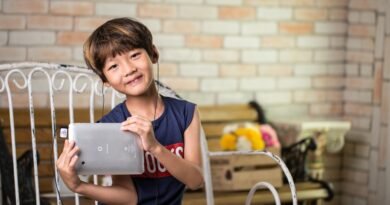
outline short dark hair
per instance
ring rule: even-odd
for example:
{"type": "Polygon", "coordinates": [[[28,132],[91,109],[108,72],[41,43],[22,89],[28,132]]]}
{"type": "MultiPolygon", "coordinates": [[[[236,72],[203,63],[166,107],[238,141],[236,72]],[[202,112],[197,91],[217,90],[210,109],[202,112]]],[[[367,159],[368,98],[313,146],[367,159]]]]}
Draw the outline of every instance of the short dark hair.
{"type": "Polygon", "coordinates": [[[119,54],[122,54],[136,48],[144,48],[150,57],[154,56],[153,43],[152,35],[149,29],[143,24],[136,20],[129,18],[116,18],[106,22],[97,28],[89,37],[84,44],[83,51],[85,61],[89,69],[91,69],[101,78],[103,82],[106,82],[107,80],[103,73],[103,70],[105,62],[108,57],[114,57],[119,54]]]}

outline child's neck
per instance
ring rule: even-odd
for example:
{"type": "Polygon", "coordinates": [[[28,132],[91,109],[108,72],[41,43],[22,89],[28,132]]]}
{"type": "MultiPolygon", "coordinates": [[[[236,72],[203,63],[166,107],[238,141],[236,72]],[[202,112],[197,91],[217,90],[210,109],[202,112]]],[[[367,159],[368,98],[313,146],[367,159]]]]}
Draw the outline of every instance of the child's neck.
{"type": "Polygon", "coordinates": [[[152,121],[158,118],[161,114],[164,106],[163,105],[161,97],[157,94],[157,90],[156,92],[151,92],[147,94],[140,96],[132,97],[128,96],[126,100],[126,106],[131,115],[136,115],[152,121]]]}

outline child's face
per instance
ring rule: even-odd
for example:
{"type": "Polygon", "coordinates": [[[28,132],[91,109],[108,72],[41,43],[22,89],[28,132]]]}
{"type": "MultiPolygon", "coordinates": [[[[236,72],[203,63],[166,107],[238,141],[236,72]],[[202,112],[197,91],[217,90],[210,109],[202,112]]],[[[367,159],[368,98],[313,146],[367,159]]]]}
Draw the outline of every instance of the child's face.
{"type": "Polygon", "coordinates": [[[134,96],[138,96],[144,94],[150,87],[153,83],[153,71],[152,73],[153,64],[148,54],[145,49],[133,49],[126,53],[107,58],[103,69],[103,73],[107,79],[107,83],[119,92],[120,92],[126,95],[134,96]]]}

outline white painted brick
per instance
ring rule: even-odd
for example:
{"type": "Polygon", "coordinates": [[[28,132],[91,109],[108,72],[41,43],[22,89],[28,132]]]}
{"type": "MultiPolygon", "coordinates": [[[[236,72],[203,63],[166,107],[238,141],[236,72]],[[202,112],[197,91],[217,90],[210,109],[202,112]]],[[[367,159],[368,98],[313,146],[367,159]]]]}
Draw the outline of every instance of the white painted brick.
{"type": "Polygon", "coordinates": [[[262,104],[263,105],[268,105],[287,104],[291,104],[292,102],[292,96],[291,92],[283,91],[276,91],[266,92],[262,91],[256,93],[256,100],[262,104]]]}
{"type": "Polygon", "coordinates": [[[315,88],[337,88],[342,89],[344,86],[344,77],[336,76],[337,77],[333,76],[332,77],[326,76],[328,77],[314,77],[312,80],[314,89],[315,88]]]}
{"type": "Polygon", "coordinates": [[[372,114],[373,110],[371,105],[364,104],[360,103],[350,103],[346,102],[344,106],[344,111],[346,115],[350,115],[363,116],[369,117],[373,115],[372,114]]]}
{"type": "Polygon", "coordinates": [[[184,37],[183,35],[165,34],[156,34],[158,35],[154,35],[155,45],[159,48],[166,47],[170,48],[175,47],[184,47],[185,41],[184,37]]]}
{"type": "Polygon", "coordinates": [[[372,38],[365,38],[353,37],[349,37],[347,40],[347,48],[351,49],[366,50],[370,51],[374,50],[374,42],[372,38]]]}
{"type": "Polygon", "coordinates": [[[277,82],[277,87],[281,89],[289,90],[294,89],[303,89],[310,88],[311,86],[311,79],[308,77],[282,77],[284,78],[279,78],[277,82]]]}
{"type": "Polygon", "coordinates": [[[161,50],[160,53],[161,58],[162,57],[161,61],[165,61],[184,62],[199,62],[201,59],[201,53],[199,50],[191,49],[186,49],[182,48],[180,49],[170,48],[166,48],[161,50]]]}
{"type": "MultiPolygon", "coordinates": [[[[341,115],[342,113],[342,104],[340,103],[335,104],[333,103],[316,103],[310,105],[310,113],[311,115],[320,116],[326,116],[333,117],[333,116],[337,117],[341,115]]],[[[334,180],[339,180],[339,173],[338,175],[339,170],[335,169],[331,168],[333,169],[327,170],[325,172],[325,180],[333,181],[334,180]]],[[[325,161],[326,165],[324,166],[329,166],[329,161],[325,161]]]]}
{"type": "Polygon", "coordinates": [[[320,103],[329,102],[342,102],[342,93],[341,91],[337,91],[315,90],[309,90],[305,89],[307,90],[299,90],[294,92],[293,94],[294,102],[305,103],[315,103],[322,102],[320,103]]]}
{"type": "Polygon", "coordinates": [[[356,89],[363,90],[372,90],[374,83],[372,78],[360,77],[349,77],[345,79],[345,82],[346,88],[356,89]]]}
{"type": "Polygon", "coordinates": [[[367,205],[367,198],[366,197],[362,198],[360,198],[356,197],[355,199],[354,197],[353,204],[356,205],[367,205]]]}
{"type": "Polygon", "coordinates": [[[218,17],[218,11],[217,7],[211,6],[207,6],[201,5],[203,6],[197,6],[183,5],[179,7],[179,17],[181,18],[200,19],[217,19],[218,17]]]}
{"type": "Polygon", "coordinates": [[[144,25],[148,27],[148,29],[152,32],[158,32],[162,30],[161,20],[160,22],[160,20],[152,19],[140,19],[140,20],[144,25]]]}
{"type": "Polygon", "coordinates": [[[240,55],[238,51],[236,50],[216,49],[212,49],[214,50],[203,50],[203,57],[204,61],[213,62],[221,62],[225,63],[230,62],[238,62],[239,60],[240,55]]]}
{"type": "Polygon", "coordinates": [[[280,51],[280,57],[279,57],[281,62],[289,63],[300,62],[311,62],[313,57],[313,55],[312,51],[306,50],[297,50],[288,49],[280,51]]]}
{"type": "Polygon", "coordinates": [[[260,46],[260,39],[255,37],[249,37],[231,36],[226,36],[224,40],[224,47],[229,48],[259,48],[260,46]]]}
{"type": "Polygon", "coordinates": [[[370,191],[375,192],[377,191],[378,171],[378,151],[374,150],[372,150],[370,156],[370,161],[369,159],[370,167],[371,167],[369,171],[369,178],[368,182],[369,182],[368,186],[370,191]]]}
{"type": "Polygon", "coordinates": [[[118,16],[136,16],[137,14],[137,9],[136,5],[127,3],[107,3],[98,2],[96,5],[95,9],[96,15],[118,16]]]}
{"type": "Polygon", "coordinates": [[[173,90],[178,91],[199,91],[200,87],[199,79],[195,78],[187,77],[183,77],[175,76],[173,77],[169,77],[161,78],[161,82],[165,83],[165,84],[173,89],[173,90]]]}
{"type": "Polygon", "coordinates": [[[241,78],[239,81],[239,86],[240,90],[250,91],[267,90],[272,90],[276,88],[276,82],[274,78],[262,77],[252,77],[248,78],[241,78]]]}
{"type": "MultiPolygon", "coordinates": [[[[384,84],[383,82],[382,93],[382,101],[381,112],[384,113],[389,113],[390,108],[389,104],[390,106],[390,83],[385,82],[384,84]]],[[[383,114],[381,117],[382,122],[387,124],[390,122],[388,121],[390,116],[383,114]]]]}
{"type": "Polygon", "coordinates": [[[363,11],[360,16],[360,21],[361,23],[370,24],[375,24],[375,20],[376,16],[374,11],[363,11]]]}
{"type": "Polygon", "coordinates": [[[294,67],[294,75],[299,76],[312,76],[325,75],[327,72],[327,68],[326,64],[299,64],[294,67]]]}
{"type": "Polygon", "coordinates": [[[26,48],[18,47],[0,47],[0,61],[4,62],[21,61],[26,60],[27,54],[27,50],[26,48]]]}
{"type": "Polygon", "coordinates": [[[9,45],[50,45],[55,43],[55,32],[34,31],[11,31],[9,35],[9,45]]]}
{"type": "Polygon", "coordinates": [[[223,77],[234,77],[251,76],[255,76],[256,74],[256,65],[250,64],[224,64],[220,65],[220,76],[223,77]]]}
{"type": "Polygon", "coordinates": [[[353,23],[358,23],[360,20],[360,12],[352,10],[348,12],[348,22],[353,23]]]}
{"type": "Polygon", "coordinates": [[[344,181],[356,183],[362,185],[362,184],[365,185],[368,183],[368,174],[366,171],[354,170],[350,169],[346,169],[342,171],[342,176],[344,180],[344,181]]]}
{"type": "Polygon", "coordinates": [[[331,37],[331,47],[334,48],[345,48],[346,44],[346,38],[344,37],[331,37]]]}
{"type": "Polygon", "coordinates": [[[369,77],[373,76],[373,66],[370,64],[361,64],[360,68],[360,72],[361,76],[369,77]]]}
{"type": "MultiPolygon", "coordinates": [[[[386,57],[385,59],[384,57],[384,71],[383,75],[384,79],[390,79],[390,58],[386,57]]],[[[385,40],[384,56],[390,56],[390,37],[386,37],[385,40]]],[[[390,16],[390,12],[389,15],[387,16],[390,16]]]]}
{"type": "Polygon", "coordinates": [[[371,145],[371,149],[378,149],[381,135],[381,107],[379,106],[375,106],[372,110],[372,127],[371,131],[372,135],[371,145]]]}
{"type": "Polygon", "coordinates": [[[341,198],[341,203],[339,204],[353,204],[353,197],[351,196],[346,195],[348,194],[343,194],[341,198]]]}
{"type": "Polygon", "coordinates": [[[217,94],[217,98],[218,104],[246,104],[250,101],[254,99],[253,93],[251,92],[220,92],[217,94]]]}
{"type": "Polygon", "coordinates": [[[276,22],[259,22],[253,23],[255,22],[252,22],[248,23],[242,23],[242,33],[246,35],[262,35],[277,34],[278,30],[278,26],[276,22]]]}
{"type": "Polygon", "coordinates": [[[284,119],[290,117],[303,116],[307,116],[309,112],[308,110],[309,110],[308,106],[305,104],[289,104],[287,105],[280,105],[268,106],[266,107],[267,113],[269,119],[280,119],[280,118],[284,119]]]}
{"type": "Polygon", "coordinates": [[[318,36],[302,36],[298,37],[298,47],[307,48],[321,48],[328,47],[329,45],[329,39],[328,37],[318,36]]]}
{"type": "Polygon", "coordinates": [[[202,79],[201,82],[201,90],[205,92],[214,92],[233,91],[237,91],[238,86],[238,82],[237,79],[227,78],[221,79],[223,78],[209,78],[205,79],[202,79]]]}
{"type": "Polygon", "coordinates": [[[388,131],[388,127],[386,126],[381,126],[381,128],[379,140],[379,148],[378,165],[379,169],[386,169],[387,165],[387,148],[388,134],[387,136],[388,131]]]}
{"type": "Polygon", "coordinates": [[[1,31],[0,34],[0,46],[6,45],[8,40],[8,33],[4,31],[1,31]]]}
{"type": "Polygon", "coordinates": [[[368,160],[360,158],[352,157],[344,157],[343,160],[343,164],[346,168],[350,168],[359,170],[364,171],[368,171],[369,169],[369,164],[368,160]]]}
{"type": "Polygon", "coordinates": [[[292,18],[292,13],[293,13],[291,8],[279,8],[275,7],[277,8],[258,8],[257,11],[257,18],[263,20],[287,20],[292,18]]]}
{"type": "Polygon", "coordinates": [[[346,65],[346,72],[348,76],[355,76],[359,75],[359,68],[358,64],[355,64],[349,63],[347,64],[346,65]]]}
{"type": "Polygon", "coordinates": [[[347,51],[346,54],[346,60],[350,62],[365,63],[373,63],[374,59],[374,53],[369,51],[347,51]]]}
{"type": "Polygon", "coordinates": [[[205,0],[206,5],[207,4],[218,5],[240,5],[242,4],[242,0],[205,0]]]}
{"type": "Polygon", "coordinates": [[[194,77],[217,77],[218,75],[218,65],[216,64],[198,63],[200,64],[180,64],[179,68],[180,70],[180,74],[181,76],[194,77]]]}
{"type": "Polygon", "coordinates": [[[238,34],[240,31],[240,27],[238,22],[232,21],[204,21],[202,25],[202,32],[208,34],[238,34]]]}
{"type": "Polygon", "coordinates": [[[376,59],[383,58],[384,48],[384,44],[385,26],[385,17],[383,16],[379,16],[378,18],[378,22],[376,28],[375,45],[375,57],[376,59]]]}
{"type": "Polygon", "coordinates": [[[363,91],[349,90],[345,90],[344,93],[344,98],[346,101],[359,103],[371,103],[372,101],[372,92],[368,91],[363,91]]]}
{"type": "Polygon", "coordinates": [[[315,33],[324,34],[345,34],[347,31],[347,24],[343,22],[319,22],[315,23],[315,33]]]}
{"type": "Polygon", "coordinates": [[[390,9],[390,5],[387,1],[386,10],[386,16],[385,14],[386,18],[385,21],[386,23],[385,28],[386,34],[390,34],[390,17],[389,13],[390,9]]]}
{"type": "Polygon", "coordinates": [[[165,2],[172,3],[188,4],[202,4],[203,2],[203,0],[165,0],[165,2]]]}
{"type": "Polygon", "coordinates": [[[316,62],[344,62],[345,58],[345,51],[343,50],[321,50],[319,51],[315,51],[315,55],[314,58],[316,62]]]}
{"type": "Polygon", "coordinates": [[[76,46],[78,47],[74,47],[73,50],[73,59],[76,60],[80,61],[84,61],[83,53],[83,49],[82,46],[76,46]]]}
{"type": "Polygon", "coordinates": [[[348,120],[351,121],[352,128],[356,130],[365,131],[367,132],[370,131],[371,120],[370,118],[360,117],[349,117],[348,120]]]}
{"type": "Polygon", "coordinates": [[[258,69],[258,75],[261,76],[275,77],[288,76],[292,76],[293,74],[293,69],[292,65],[286,64],[259,64],[258,69]]]}
{"type": "Polygon", "coordinates": [[[28,48],[27,52],[28,54],[27,56],[28,60],[39,61],[46,61],[53,62],[67,60],[71,60],[72,56],[72,49],[68,47],[61,47],[56,46],[52,47],[34,47],[28,48]]]}
{"type": "Polygon", "coordinates": [[[357,144],[355,147],[355,156],[365,158],[369,158],[370,154],[370,146],[367,144],[357,144]]]}
{"type": "Polygon", "coordinates": [[[242,53],[242,61],[245,63],[273,63],[277,62],[278,55],[276,51],[274,50],[260,50],[262,51],[254,50],[244,50],[242,53]]]}
{"type": "MultiPolygon", "coordinates": [[[[195,103],[198,105],[215,105],[216,103],[216,95],[212,93],[198,92],[190,92],[187,91],[183,92],[179,92],[177,93],[185,99],[195,103]]],[[[200,114],[201,116],[201,113],[200,114]]]]}
{"type": "Polygon", "coordinates": [[[329,75],[344,76],[346,72],[345,71],[345,64],[343,63],[341,64],[327,64],[327,74],[329,75]]]}

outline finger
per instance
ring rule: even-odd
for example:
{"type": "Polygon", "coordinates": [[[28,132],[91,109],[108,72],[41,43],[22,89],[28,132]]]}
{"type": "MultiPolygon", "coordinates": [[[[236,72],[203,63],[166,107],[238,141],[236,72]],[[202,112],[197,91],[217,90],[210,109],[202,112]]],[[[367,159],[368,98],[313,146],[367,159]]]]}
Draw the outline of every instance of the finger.
{"type": "Polygon", "coordinates": [[[69,166],[73,171],[75,168],[75,166],[78,159],[78,157],[76,154],[75,156],[71,158],[69,165],[69,166]]]}
{"type": "Polygon", "coordinates": [[[78,150],[78,148],[79,147],[75,146],[73,147],[67,152],[66,152],[63,160],[63,164],[66,166],[68,166],[69,163],[71,159],[75,154],[78,150]]]}
{"type": "Polygon", "coordinates": [[[77,155],[80,149],[78,148],[80,147],[75,146],[68,154],[69,157],[70,155],[70,159],[71,158],[76,155],[77,155]]]}

